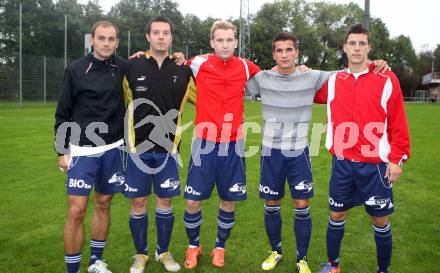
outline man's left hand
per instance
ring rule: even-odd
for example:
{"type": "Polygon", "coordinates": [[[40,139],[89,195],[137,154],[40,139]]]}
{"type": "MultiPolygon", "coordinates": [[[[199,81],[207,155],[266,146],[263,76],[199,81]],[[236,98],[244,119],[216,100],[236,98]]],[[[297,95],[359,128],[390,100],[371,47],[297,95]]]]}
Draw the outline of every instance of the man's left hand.
{"type": "Polygon", "coordinates": [[[394,163],[390,162],[389,163],[386,170],[385,177],[386,178],[388,178],[389,182],[392,183],[393,183],[399,179],[402,173],[402,168],[398,165],[394,163]]]}
{"type": "Polygon", "coordinates": [[[186,62],[185,55],[181,52],[176,52],[172,54],[172,56],[175,60],[176,64],[180,66],[180,65],[185,64],[186,64],[186,62]]]}

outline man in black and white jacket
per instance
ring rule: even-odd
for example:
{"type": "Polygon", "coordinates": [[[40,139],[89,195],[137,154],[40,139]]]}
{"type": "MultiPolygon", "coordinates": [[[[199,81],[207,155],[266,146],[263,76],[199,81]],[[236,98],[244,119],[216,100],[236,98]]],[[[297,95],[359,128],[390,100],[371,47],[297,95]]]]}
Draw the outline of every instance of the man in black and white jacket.
{"type": "Polygon", "coordinates": [[[91,43],[94,48],[93,52],[69,65],[65,71],[62,89],[55,115],[56,148],[58,155],[58,162],[60,169],[67,173],[68,214],[64,229],[64,238],[65,260],[68,273],[75,273],[79,272],[81,253],[84,237],[84,227],[83,222],[86,212],[88,200],[91,189],[95,186],[94,201],[94,210],[91,223],[90,260],[87,272],[102,273],[112,273],[101,259],[106,242],[110,221],[110,204],[114,193],[122,191],[125,186],[122,166],[123,158],[123,152],[121,148],[124,142],[124,122],[125,106],[122,85],[124,60],[114,54],[119,42],[118,37],[118,28],[109,21],[99,21],[91,29],[91,43]]]}

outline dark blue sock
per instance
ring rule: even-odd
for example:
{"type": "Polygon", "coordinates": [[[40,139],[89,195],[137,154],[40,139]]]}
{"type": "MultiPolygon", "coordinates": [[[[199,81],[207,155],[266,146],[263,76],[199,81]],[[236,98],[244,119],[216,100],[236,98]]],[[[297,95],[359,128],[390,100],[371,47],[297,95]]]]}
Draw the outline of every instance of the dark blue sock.
{"type": "Polygon", "coordinates": [[[79,254],[65,254],[65,261],[66,265],[67,273],[79,273],[81,257],[81,253],[77,253],[79,254]]]}
{"type": "Polygon", "coordinates": [[[332,220],[329,216],[329,219],[326,238],[327,244],[327,253],[329,262],[331,262],[332,266],[338,266],[339,264],[339,260],[340,248],[342,240],[344,236],[345,226],[345,220],[340,221],[336,221],[332,220]]]}
{"type": "Polygon", "coordinates": [[[215,247],[225,248],[225,243],[229,236],[233,226],[235,225],[234,211],[230,212],[225,211],[220,208],[218,212],[218,222],[217,237],[215,247]]]}
{"type": "Polygon", "coordinates": [[[188,213],[190,212],[185,211],[184,216],[184,223],[186,231],[189,241],[189,245],[198,247],[199,245],[199,240],[200,228],[202,221],[202,213],[200,209],[199,211],[193,214],[188,213]]]}
{"type": "Polygon", "coordinates": [[[163,253],[168,251],[168,249],[170,242],[174,222],[173,207],[166,209],[161,209],[157,207],[156,210],[156,216],[157,238],[157,252],[159,255],[163,253]]]}
{"type": "Polygon", "coordinates": [[[294,223],[294,229],[296,241],[297,249],[297,261],[304,259],[307,255],[311,236],[312,224],[310,213],[310,206],[302,208],[294,208],[294,215],[295,218],[294,223]]]}
{"type": "Polygon", "coordinates": [[[264,221],[266,232],[270,242],[272,249],[272,251],[276,251],[280,254],[282,254],[281,239],[282,224],[282,220],[280,212],[280,206],[271,206],[265,204],[264,207],[265,210],[264,221]]]}
{"type": "Polygon", "coordinates": [[[97,261],[95,260],[101,260],[102,258],[103,252],[106,245],[106,240],[97,240],[91,239],[90,244],[90,260],[89,265],[93,264],[97,261]]]}
{"type": "Polygon", "coordinates": [[[148,215],[147,211],[145,211],[139,215],[135,214],[134,214],[131,210],[130,215],[129,225],[134,244],[137,252],[137,254],[141,254],[148,255],[147,240],[148,217],[148,215]]]}
{"type": "Polygon", "coordinates": [[[380,227],[372,225],[375,237],[377,255],[378,267],[378,272],[388,273],[388,268],[390,264],[392,255],[392,234],[389,222],[385,227],[380,227]]]}

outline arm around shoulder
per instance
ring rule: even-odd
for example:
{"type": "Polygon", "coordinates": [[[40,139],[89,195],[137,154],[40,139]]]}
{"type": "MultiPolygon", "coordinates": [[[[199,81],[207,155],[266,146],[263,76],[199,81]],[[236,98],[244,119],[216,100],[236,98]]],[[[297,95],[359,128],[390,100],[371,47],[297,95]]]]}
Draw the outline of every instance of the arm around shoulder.
{"type": "Polygon", "coordinates": [[[395,164],[400,165],[408,159],[410,155],[410,138],[404,103],[403,97],[399,81],[393,72],[387,72],[386,76],[389,76],[391,87],[392,88],[390,96],[387,103],[387,129],[388,137],[390,140],[390,149],[389,160],[395,164]]]}

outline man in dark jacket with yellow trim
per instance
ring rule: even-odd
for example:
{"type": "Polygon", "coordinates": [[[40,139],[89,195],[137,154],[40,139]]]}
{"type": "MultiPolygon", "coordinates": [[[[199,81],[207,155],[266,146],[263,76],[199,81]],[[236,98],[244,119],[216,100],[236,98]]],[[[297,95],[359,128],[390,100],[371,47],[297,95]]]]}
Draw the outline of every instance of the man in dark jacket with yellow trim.
{"type": "Polygon", "coordinates": [[[134,262],[130,269],[130,273],[142,273],[148,260],[147,235],[148,218],[147,209],[147,197],[151,192],[151,184],[153,184],[156,202],[157,247],[155,253],[156,260],[162,263],[167,271],[177,271],[181,268],[174,260],[168,249],[174,221],[171,197],[180,195],[180,186],[177,161],[178,155],[178,148],[181,137],[181,117],[186,100],[195,104],[195,86],[193,76],[190,68],[186,66],[178,66],[169,55],[169,49],[172,41],[173,25],[171,21],[166,18],[159,16],[148,22],[146,36],[151,48],[143,56],[130,60],[124,82],[124,91],[128,107],[128,134],[126,134],[131,152],[127,162],[126,177],[127,188],[126,196],[132,198],[132,204],[129,225],[137,253],[134,257],[134,262]]]}

